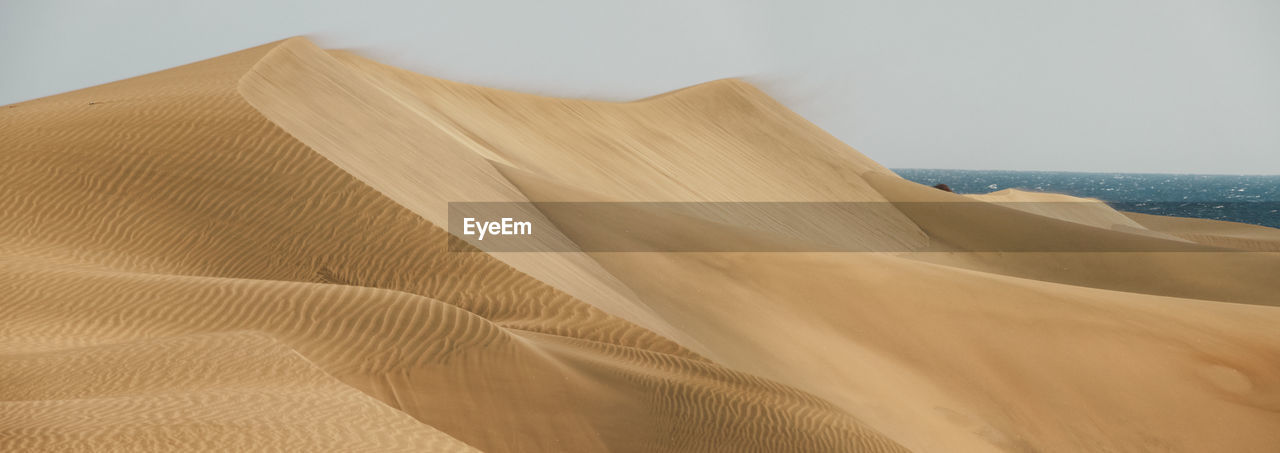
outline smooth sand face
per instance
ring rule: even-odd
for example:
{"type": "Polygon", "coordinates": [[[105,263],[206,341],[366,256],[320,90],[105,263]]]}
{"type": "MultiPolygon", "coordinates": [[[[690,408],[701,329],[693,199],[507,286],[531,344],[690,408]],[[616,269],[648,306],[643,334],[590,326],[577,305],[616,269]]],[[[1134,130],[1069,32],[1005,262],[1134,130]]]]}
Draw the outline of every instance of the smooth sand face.
{"type": "MultiPolygon", "coordinates": [[[[1017,193],[968,198],[905,182],[740,81],[720,81],[626,104],[544,98],[441,81],[292,39],[178,68],[0,109],[0,370],[0,450],[596,451],[1276,451],[1280,440],[1280,260],[1275,229],[1123,214],[1096,203],[1024,210],[996,206],[1003,201],[1073,201],[1060,196],[1017,193]],[[838,215],[814,219],[817,239],[899,248],[901,253],[457,253],[445,248],[448,201],[844,201],[909,203],[855,222],[838,215]],[[1161,251],[1114,253],[984,252],[989,246],[1015,242],[1136,244],[1161,251]],[[998,202],[977,218],[944,218],[909,202],[998,202]]],[[[650,221],[706,236],[781,245],[803,240],[764,219],[746,225],[647,211],[650,221]]],[[[564,230],[572,241],[644,241],[648,237],[596,237],[598,230],[564,230]]]]}

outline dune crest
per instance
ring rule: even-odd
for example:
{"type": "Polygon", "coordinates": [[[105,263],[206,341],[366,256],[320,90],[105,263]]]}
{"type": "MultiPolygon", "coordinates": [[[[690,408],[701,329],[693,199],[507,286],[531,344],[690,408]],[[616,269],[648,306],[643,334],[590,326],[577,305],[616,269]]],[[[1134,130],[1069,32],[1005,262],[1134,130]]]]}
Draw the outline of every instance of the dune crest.
{"type": "Polygon", "coordinates": [[[625,103],[559,99],[472,86],[424,76],[294,38],[148,75],[9,106],[1,110],[0,227],[0,451],[192,450],[483,451],[1269,451],[1280,447],[1280,280],[1280,233],[1266,228],[1119,213],[1097,202],[1013,191],[968,198],[905,181],[740,80],[722,80],[625,103]],[[843,202],[876,204],[884,210],[821,212],[800,231],[775,218],[642,208],[602,222],[636,227],[632,234],[577,227],[562,213],[531,208],[524,214],[553,226],[555,238],[575,244],[672,240],[649,235],[660,226],[679,240],[746,244],[773,251],[811,242],[898,250],[894,253],[611,253],[575,251],[487,252],[449,250],[448,203],[465,201],[538,202],[843,202]],[[1082,243],[1137,251],[1071,253],[1082,243]],[[989,252],[1007,246],[1043,248],[1025,253],[989,252]],[[959,215],[927,206],[965,204],[959,215]]]}

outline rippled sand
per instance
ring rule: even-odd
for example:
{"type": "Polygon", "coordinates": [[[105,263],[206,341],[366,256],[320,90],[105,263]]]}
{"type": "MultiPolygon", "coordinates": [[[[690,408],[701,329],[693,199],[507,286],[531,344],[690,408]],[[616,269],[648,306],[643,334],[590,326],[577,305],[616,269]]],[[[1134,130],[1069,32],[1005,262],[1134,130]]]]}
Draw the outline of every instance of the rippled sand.
{"type": "MultiPolygon", "coordinates": [[[[1059,210],[1063,196],[1014,192],[967,198],[905,181],[741,81],[723,79],[627,104],[555,99],[459,84],[404,71],[295,38],[140,77],[0,108],[0,451],[797,451],[1280,451],[1280,229],[1120,213],[1086,199],[1059,210]],[[460,252],[448,250],[448,201],[824,201],[902,204],[852,221],[839,215],[809,219],[817,236],[801,236],[766,222],[750,227],[672,213],[645,212],[648,221],[689,230],[687,238],[728,238],[784,245],[815,240],[903,251],[891,253],[712,253],[460,252]],[[1140,244],[1163,252],[989,252],[1015,242],[1069,247],[1075,244],[1140,244]],[[917,206],[953,202],[977,205],[978,216],[946,216],[917,206]],[[1035,209],[1011,209],[1003,201],[1053,201],[1035,209]]],[[[641,235],[566,228],[574,241],[652,240],[641,235]]]]}

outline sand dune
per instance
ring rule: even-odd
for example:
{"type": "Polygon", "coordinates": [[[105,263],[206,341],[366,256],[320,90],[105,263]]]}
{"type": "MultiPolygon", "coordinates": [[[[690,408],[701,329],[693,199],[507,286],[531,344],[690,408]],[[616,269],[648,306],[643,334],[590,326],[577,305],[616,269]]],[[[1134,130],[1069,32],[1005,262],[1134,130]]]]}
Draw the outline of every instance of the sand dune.
{"type": "Polygon", "coordinates": [[[404,71],[295,38],[168,70],[0,109],[0,363],[0,451],[199,450],[400,451],[1276,451],[1280,444],[1280,233],[1264,227],[1119,213],[1099,203],[1057,195],[1007,192],[969,198],[906,182],[740,80],[723,80],[628,103],[557,99],[464,85],[404,71]],[[578,251],[487,252],[449,250],[449,201],[550,202],[854,202],[884,206],[869,213],[836,210],[814,214],[801,229],[771,216],[647,207],[585,224],[560,210],[526,210],[578,251]],[[895,250],[889,253],[711,252],[592,252],[589,243],[641,244],[678,241],[787,250],[813,243],[895,250]]]}
{"type": "Polygon", "coordinates": [[[1259,226],[1204,219],[1191,219],[1133,213],[1123,213],[1145,228],[1199,243],[1230,248],[1263,252],[1280,252],[1280,230],[1259,226]]]}

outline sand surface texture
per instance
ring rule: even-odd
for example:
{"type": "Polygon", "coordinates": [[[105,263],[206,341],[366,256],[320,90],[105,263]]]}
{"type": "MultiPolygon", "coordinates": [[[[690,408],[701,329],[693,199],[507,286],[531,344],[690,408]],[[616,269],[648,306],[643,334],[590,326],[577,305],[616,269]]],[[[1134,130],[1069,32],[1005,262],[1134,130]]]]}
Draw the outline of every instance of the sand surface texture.
{"type": "Polygon", "coordinates": [[[140,77],[0,108],[0,451],[694,451],[755,452],[1042,451],[1280,452],[1280,231],[1248,225],[1119,213],[1096,201],[1022,191],[963,197],[905,181],[740,80],[716,81],[625,104],[557,99],[466,85],[424,76],[295,38],[140,77]],[[459,252],[448,249],[448,203],[461,201],[720,202],[858,202],[886,206],[868,214],[833,211],[812,215],[801,232],[772,217],[647,209],[625,217],[638,231],[585,227],[557,212],[528,212],[573,242],[735,241],[773,250],[815,243],[892,252],[459,252]],[[673,239],[643,234],[646,223],[682,233],[673,239]],[[1121,251],[1071,252],[1081,244],[1114,246],[1121,251]],[[935,206],[966,205],[965,214],[935,206]]]}

